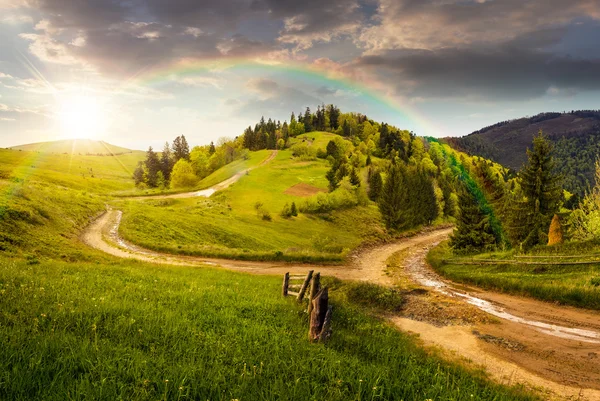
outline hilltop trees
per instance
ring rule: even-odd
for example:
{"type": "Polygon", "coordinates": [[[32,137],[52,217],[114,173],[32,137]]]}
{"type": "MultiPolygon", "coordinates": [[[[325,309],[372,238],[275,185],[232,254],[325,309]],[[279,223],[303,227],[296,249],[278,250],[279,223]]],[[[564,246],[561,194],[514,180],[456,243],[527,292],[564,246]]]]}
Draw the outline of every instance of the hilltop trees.
{"type": "Polygon", "coordinates": [[[220,139],[216,147],[213,142],[205,146],[196,146],[190,151],[186,137],[182,135],[175,138],[172,144],[165,143],[162,153],[158,154],[150,147],[146,154],[146,159],[138,164],[133,174],[133,178],[136,185],[143,185],[153,188],[161,187],[166,188],[170,186],[174,188],[191,186],[214,171],[238,158],[245,157],[247,153],[243,148],[242,138],[231,140],[224,138],[220,139]],[[175,166],[181,161],[185,161],[178,168],[178,174],[174,184],[172,175],[175,171],[175,166]]]}

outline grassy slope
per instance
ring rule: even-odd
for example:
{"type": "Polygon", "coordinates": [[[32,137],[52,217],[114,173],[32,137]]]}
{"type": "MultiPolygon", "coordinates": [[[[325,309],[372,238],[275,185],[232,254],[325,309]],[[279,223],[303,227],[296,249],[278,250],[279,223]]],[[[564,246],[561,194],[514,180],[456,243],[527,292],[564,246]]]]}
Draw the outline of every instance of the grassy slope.
{"type": "Polygon", "coordinates": [[[11,149],[25,151],[30,151],[48,153],[63,153],[83,155],[90,154],[104,154],[102,155],[111,154],[130,153],[136,151],[110,144],[105,142],[88,139],[72,139],[70,140],[62,140],[29,144],[12,147],[11,149]]]}
{"type": "Polygon", "coordinates": [[[138,160],[105,158],[99,166],[97,156],[65,158],[60,155],[45,156],[0,150],[2,197],[0,201],[0,245],[8,247],[0,255],[0,399],[180,399],[242,400],[289,399],[443,399],[454,400],[486,399],[493,400],[530,399],[518,392],[486,382],[481,375],[443,362],[419,349],[413,340],[346,303],[334,290],[331,295],[335,306],[334,337],[326,347],[306,342],[307,320],[294,300],[280,298],[280,278],[260,277],[205,268],[160,266],[116,259],[87,248],[76,239],[80,228],[110,200],[106,193],[131,187],[129,168],[138,160]],[[80,175],[91,165],[97,178],[80,175]]]}
{"type": "Polygon", "coordinates": [[[311,345],[307,340],[307,320],[295,300],[280,297],[280,278],[261,277],[210,269],[153,266],[131,262],[98,265],[50,262],[34,265],[0,259],[0,399],[129,399],[292,400],[402,399],[407,400],[500,400],[529,399],[517,391],[490,384],[481,375],[441,361],[416,347],[413,339],[333,297],[335,308],[332,339],[327,346],[311,345]]]}
{"type": "MultiPolygon", "coordinates": [[[[270,163],[253,170],[230,187],[208,200],[198,198],[164,201],[131,201],[123,204],[125,211],[120,233],[127,239],[148,248],[170,252],[210,256],[233,257],[245,259],[270,259],[277,258],[320,261],[340,261],[348,250],[354,248],[366,240],[375,240],[384,236],[378,212],[375,205],[334,212],[324,218],[301,214],[297,218],[285,219],[278,215],[286,203],[301,203],[304,199],[283,193],[290,187],[301,182],[320,188],[327,188],[325,174],[329,166],[325,160],[299,161],[293,159],[290,150],[284,150],[270,163]],[[270,213],[274,220],[268,222],[258,217],[254,205],[261,201],[264,210],[270,213]]],[[[328,140],[319,145],[316,140],[314,146],[325,146],[328,140]]],[[[220,171],[215,173],[224,176],[220,171]]]]}
{"type": "MultiPolygon", "coordinates": [[[[453,255],[446,242],[433,249],[428,256],[429,261],[439,273],[457,282],[467,283],[494,290],[533,297],[538,299],[586,308],[600,310],[600,263],[593,265],[543,265],[544,261],[551,262],[558,262],[551,258],[532,259],[526,261],[534,261],[541,264],[527,265],[521,263],[505,264],[493,264],[473,265],[461,264],[459,260],[452,262],[453,255]],[[451,261],[445,264],[442,260],[451,261]]],[[[482,259],[501,259],[512,258],[512,254],[502,253],[478,255],[482,259]]],[[[554,254],[552,247],[546,247],[546,252],[538,248],[536,256],[554,254]]],[[[574,255],[588,253],[578,248],[572,251],[574,255]]],[[[561,253],[566,256],[570,253],[568,247],[564,247],[561,253]]]]}
{"type": "Polygon", "coordinates": [[[103,210],[111,192],[134,187],[130,173],[142,155],[136,153],[119,156],[89,156],[35,153],[0,149],[0,250],[13,255],[25,255],[33,259],[43,257],[61,257],[68,260],[79,260],[87,257],[80,251],[81,245],[77,238],[80,229],[89,223],[90,218],[103,210]]]}

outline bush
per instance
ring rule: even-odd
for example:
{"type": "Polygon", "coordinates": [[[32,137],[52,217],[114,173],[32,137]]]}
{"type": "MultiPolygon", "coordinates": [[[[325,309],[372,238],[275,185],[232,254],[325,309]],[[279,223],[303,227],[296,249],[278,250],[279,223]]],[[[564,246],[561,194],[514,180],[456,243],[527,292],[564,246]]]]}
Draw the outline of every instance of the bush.
{"type": "Polygon", "coordinates": [[[326,213],[335,210],[349,208],[359,205],[359,201],[357,197],[356,191],[346,185],[342,185],[341,187],[330,193],[320,193],[306,200],[303,205],[300,206],[300,212],[307,213],[326,213]]]}
{"type": "Polygon", "coordinates": [[[197,184],[198,178],[195,173],[191,163],[184,159],[180,159],[174,166],[171,175],[171,188],[184,188],[191,187],[197,184]]]}
{"type": "Polygon", "coordinates": [[[291,147],[293,156],[298,158],[303,161],[312,161],[317,159],[317,153],[315,149],[303,143],[294,145],[292,148],[291,147]]]}
{"type": "Polygon", "coordinates": [[[272,221],[272,217],[270,213],[268,211],[264,210],[262,212],[262,220],[267,221],[272,221]]]}

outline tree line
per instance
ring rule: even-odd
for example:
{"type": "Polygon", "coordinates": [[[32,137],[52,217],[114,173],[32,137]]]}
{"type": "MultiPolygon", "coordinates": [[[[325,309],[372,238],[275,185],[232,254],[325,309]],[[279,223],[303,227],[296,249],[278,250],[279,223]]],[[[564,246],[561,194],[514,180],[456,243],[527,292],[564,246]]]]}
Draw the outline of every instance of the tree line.
{"type": "Polygon", "coordinates": [[[219,139],[216,145],[212,142],[208,145],[196,146],[191,149],[184,135],[176,137],[171,144],[166,142],[161,153],[155,152],[152,147],[147,150],[145,160],[139,162],[133,174],[134,183],[139,187],[162,188],[189,188],[194,186],[202,179],[223,166],[235,160],[247,157],[249,151],[244,148],[242,138],[231,139],[225,138],[219,139]]]}

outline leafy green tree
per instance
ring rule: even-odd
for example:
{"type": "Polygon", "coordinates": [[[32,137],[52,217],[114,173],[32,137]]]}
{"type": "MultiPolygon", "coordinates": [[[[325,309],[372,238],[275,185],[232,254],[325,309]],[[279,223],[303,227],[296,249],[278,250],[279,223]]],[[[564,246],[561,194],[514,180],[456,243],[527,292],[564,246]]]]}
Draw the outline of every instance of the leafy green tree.
{"type": "Polygon", "coordinates": [[[450,240],[450,245],[456,253],[476,253],[493,250],[496,244],[496,239],[492,228],[489,221],[489,217],[483,213],[475,197],[471,195],[465,186],[461,185],[458,194],[458,201],[460,209],[455,228],[450,240]]]}
{"type": "Polygon", "coordinates": [[[184,159],[180,159],[174,166],[171,175],[171,188],[186,188],[194,186],[198,182],[198,178],[195,173],[191,163],[184,159]]]}
{"type": "Polygon", "coordinates": [[[516,204],[517,209],[513,214],[513,228],[518,227],[513,235],[524,249],[540,244],[546,244],[549,227],[554,214],[558,211],[563,194],[560,184],[560,178],[554,171],[555,164],[552,155],[553,148],[551,143],[540,131],[533,141],[533,150],[527,150],[528,161],[518,176],[518,182],[522,191],[523,199],[516,204]]]}
{"type": "Polygon", "coordinates": [[[383,182],[381,174],[379,171],[373,171],[369,176],[369,188],[368,195],[371,200],[376,201],[379,199],[383,186],[383,182]]]}

